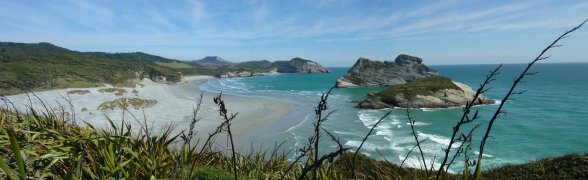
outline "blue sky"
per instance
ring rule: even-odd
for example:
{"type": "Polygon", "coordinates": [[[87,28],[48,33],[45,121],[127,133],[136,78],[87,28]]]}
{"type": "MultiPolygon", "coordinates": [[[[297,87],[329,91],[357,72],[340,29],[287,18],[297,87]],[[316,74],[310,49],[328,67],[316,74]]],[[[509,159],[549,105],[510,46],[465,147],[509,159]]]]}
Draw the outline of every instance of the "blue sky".
{"type": "MultiPolygon", "coordinates": [[[[425,64],[482,64],[527,62],[557,36],[588,17],[588,1],[561,0],[557,1],[542,0],[522,1],[467,1],[359,0],[239,1],[130,1],[24,0],[12,1],[0,0],[0,41],[27,42],[49,42],[67,48],[80,51],[130,52],[139,51],[181,60],[191,60],[214,55],[236,62],[248,60],[282,60],[299,57],[315,60],[327,66],[350,66],[360,57],[381,60],[389,60],[402,53],[423,57],[425,64]]],[[[572,37],[562,42],[563,46],[551,52],[553,56],[548,62],[588,62],[588,26],[576,32],[572,37]]]]}

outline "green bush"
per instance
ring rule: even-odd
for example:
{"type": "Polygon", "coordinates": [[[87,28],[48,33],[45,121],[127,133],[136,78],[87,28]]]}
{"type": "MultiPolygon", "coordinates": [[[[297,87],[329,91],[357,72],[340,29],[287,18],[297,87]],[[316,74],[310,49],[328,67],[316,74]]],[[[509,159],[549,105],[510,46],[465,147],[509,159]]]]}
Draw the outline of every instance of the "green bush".
{"type": "Polygon", "coordinates": [[[195,179],[204,180],[214,179],[217,180],[227,180],[234,179],[234,176],[229,172],[213,166],[206,166],[202,167],[199,167],[196,171],[195,179]]]}

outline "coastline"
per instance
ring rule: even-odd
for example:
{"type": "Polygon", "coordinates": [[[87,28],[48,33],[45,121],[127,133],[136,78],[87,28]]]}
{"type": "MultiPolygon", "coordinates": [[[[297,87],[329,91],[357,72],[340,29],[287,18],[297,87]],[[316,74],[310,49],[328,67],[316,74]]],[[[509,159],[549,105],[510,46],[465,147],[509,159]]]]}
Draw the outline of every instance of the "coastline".
{"type": "MultiPolygon", "coordinates": [[[[123,87],[127,92],[122,96],[117,96],[112,93],[99,92],[98,90],[113,87],[108,86],[93,88],[73,88],[34,92],[38,97],[52,109],[57,109],[63,105],[67,112],[69,108],[68,97],[74,109],[77,124],[82,125],[84,121],[98,128],[108,128],[107,118],[111,119],[117,126],[124,120],[132,125],[133,131],[138,132],[141,123],[146,122],[157,134],[164,126],[171,125],[173,134],[180,133],[189,128],[196,102],[201,92],[200,85],[215,77],[209,76],[186,76],[186,83],[178,84],[164,84],[156,83],[148,79],[144,79],[134,88],[123,87]],[[104,111],[96,110],[101,103],[125,97],[157,100],[157,104],[150,108],[138,109],[129,108],[127,113],[119,109],[104,111]],[[91,93],[83,95],[66,93],[72,90],[87,90],[91,93]],[[135,89],[138,93],[132,93],[135,89]]],[[[273,126],[293,111],[294,106],[292,103],[253,97],[242,97],[223,94],[222,98],[225,102],[228,112],[237,114],[231,125],[235,140],[239,148],[243,149],[261,135],[265,135],[266,129],[273,126]]],[[[212,99],[220,94],[204,91],[201,109],[197,116],[202,119],[196,123],[193,143],[199,139],[203,141],[208,137],[208,133],[213,132],[222,121],[218,113],[218,109],[212,99]]],[[[19,111],[25,111],[32,102],[34,109],[44,109],[42,104],[32,95],[20,94],[5,97],[13,103],[19,111]]],[[[216,139],[219,143],[225,139],[220,137],[216,139]]]]}

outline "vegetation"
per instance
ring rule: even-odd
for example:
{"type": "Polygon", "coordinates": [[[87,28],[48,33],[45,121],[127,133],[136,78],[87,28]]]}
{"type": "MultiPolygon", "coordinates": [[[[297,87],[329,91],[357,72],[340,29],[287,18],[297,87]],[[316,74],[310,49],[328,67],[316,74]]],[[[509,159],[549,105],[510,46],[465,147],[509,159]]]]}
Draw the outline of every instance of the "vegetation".
{"type": "Polygon", "coordinates": [[[125,109],[129,107],[130,106],[136,109],[148,108],[153,106],[158,103],[157,102],[156,100],[146,100],[138,98],[120,98],[111,101],[107,101],[100,104],[97,109],[102,111],[120,109],[125,109]]]}
{"type": "Polygon", "coordinates": [[[398,95],[402,94],[404,97],[409,98],[415,97],[417,95],[428,95],[436,91],[446,89],[451,89],[462,90],[458,86],[453,83],[451,79],[441,76],[434,75],[432,76],[426,77],[415,81],[404,84],[396,85],[386,89],[376,94],[384,99],[392,99],[398,95]]]}
{"type": "Polygon", "coordinates": [[[489,179],[588,179],[588,154],[569,154],[560,157],[552,158],[546,158],[523,164],[514,165],[510,164],[483,172],[483,176],[489,179]]]}
{"type": "Polygon", "coordinates": [[[100,89],[97,91],[104,93],[113,93],[114,91],[115,95],[120,96],[124,95],[126,92],[126,90],[121,88],[106,88],[104,89],[100,89]]]}
{"type": "Polygon", "coordinates": [[[70,90],[72,91],[67,91],[67,94],[75,94],[82,95],[92,93],[88,90],[70,90]]]}
{"type": "Polygon", "coordinates": [[[170,81],[179,80],[179,75],[175,69],[155,64],[155,62],[171,62],[172,60],[167,59],[142,53],[88,53],[73,51],[46,43],[28,44],[22,43],[0,42],[0,95],[20,93],[26,90],[41,90],[72,87],[94,87],[106,84],[127,84],[134,79],[141,78],[152,78],[156,76],[166,76],[170,81]]]}

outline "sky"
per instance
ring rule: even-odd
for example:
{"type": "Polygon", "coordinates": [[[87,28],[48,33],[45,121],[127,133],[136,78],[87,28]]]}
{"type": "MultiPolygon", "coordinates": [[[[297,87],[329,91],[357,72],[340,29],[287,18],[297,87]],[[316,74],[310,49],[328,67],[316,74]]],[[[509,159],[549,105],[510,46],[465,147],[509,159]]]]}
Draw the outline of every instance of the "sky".
{"type": "MultiPolygon", "coordinates": [[[[128,52],[142,52],[180,60],[195,60],[207,56],[219,56],[227,60],[238,62],[250,60],[286,60],[296,57],[314,60],[329,67],[351,66],[360,57],[378,60],[392,60],[399,54],[408,54],[423,58],[424,63],[432,65],[463,64],[525,63],[533,59],[541,50],[562,33],[588,18],[588,0],[534,0],[528,1],[494,0],[490,1],[464,0],[431,1],[393,0],[304,0],[293,1],[269,0],[234,1],[230,0],[190,1],[161,1],[107,0],[93,1],[71,0],[20,0],[16,1],[0,0],[0,41],[35,43],[40,42],[49,42],[68,49],[81,51],[128,52]]],[[[584,27],[562,42],[562,46],[550,52],[551,58],[546,62],[588,62],[588,27],[584,27]]]]}

